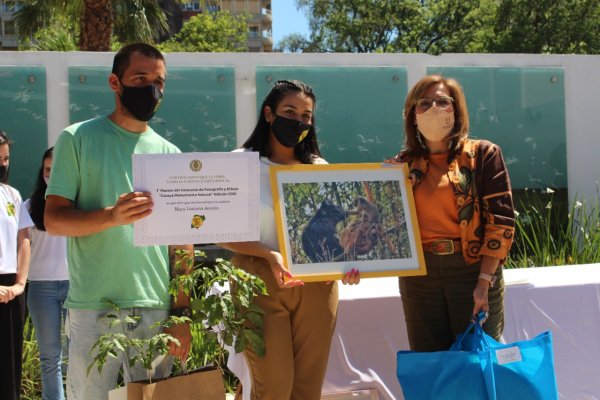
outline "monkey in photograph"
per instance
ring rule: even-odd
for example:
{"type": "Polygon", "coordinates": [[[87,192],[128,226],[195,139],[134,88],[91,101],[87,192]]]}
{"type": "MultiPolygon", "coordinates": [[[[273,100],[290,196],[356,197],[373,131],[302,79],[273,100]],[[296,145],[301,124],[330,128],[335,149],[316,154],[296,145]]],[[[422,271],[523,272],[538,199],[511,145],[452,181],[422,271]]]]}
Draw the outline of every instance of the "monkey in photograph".
{"type": "Polygon", "coordinates": [[[386,238],[386,241],[392,252],[395,252],[395,247],[386,237],[382,226],[380,222],[379,212],[376,205],[363,196],[356,196],[353,203],[354,208],[346,211],[346,214],[355,216],[354,220],[340,232],[340,243],[344,249],[344,253],[351,256],[366,254],[374,248],[380,240],[386,238]]]}

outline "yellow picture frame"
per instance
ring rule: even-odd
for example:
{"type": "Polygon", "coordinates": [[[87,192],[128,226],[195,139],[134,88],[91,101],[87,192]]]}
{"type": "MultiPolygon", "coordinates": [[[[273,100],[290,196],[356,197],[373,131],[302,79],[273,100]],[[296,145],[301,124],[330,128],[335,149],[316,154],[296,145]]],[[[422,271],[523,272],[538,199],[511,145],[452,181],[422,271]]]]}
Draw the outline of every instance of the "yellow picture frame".
{"type": "Polygon", "coordinates": [[[392,276],[408,276],[425,275],[426,271],[412,191],[408,177],[407,165],[372,163],[350,164],[302,164],[270,167],[270,176],[279,247],[286,266],[295,277],[304,281],[323,281],[340,279],[353,268],[360,271],[361,278],[392,276]]]}

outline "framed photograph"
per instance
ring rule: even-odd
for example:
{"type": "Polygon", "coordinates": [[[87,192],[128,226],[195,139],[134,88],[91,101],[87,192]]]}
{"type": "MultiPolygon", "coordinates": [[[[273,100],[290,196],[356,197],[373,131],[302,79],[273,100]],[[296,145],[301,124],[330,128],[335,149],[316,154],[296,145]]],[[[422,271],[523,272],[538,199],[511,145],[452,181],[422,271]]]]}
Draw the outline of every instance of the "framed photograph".
{"type": "Polygon", "coordinates": [[[425,275],[426,271],[414,203],[406,166],[374,163],[344,164],[270,166],[270,172],[279,245],[287,267],[297,277],[305,281],[319,281],[341,279],[347,271],[353,268],[360,270],[361,278],[391,276],[425,275]]]}

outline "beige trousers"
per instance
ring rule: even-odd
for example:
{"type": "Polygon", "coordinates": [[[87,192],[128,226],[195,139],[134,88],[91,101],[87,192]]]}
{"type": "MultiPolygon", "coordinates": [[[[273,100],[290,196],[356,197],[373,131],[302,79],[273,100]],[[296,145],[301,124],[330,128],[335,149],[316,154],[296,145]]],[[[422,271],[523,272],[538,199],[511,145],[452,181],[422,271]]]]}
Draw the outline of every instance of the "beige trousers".
{"type": "Polygon", "coordinates": [[[338,290],[336,281],[329,284],[324,282],[308,283],[301,287],[283,289],[279,288],[266,260],[259,258],[240,255],[235,255],[232,259],[233,264],[260,278],[265,282],[269,295],[259,297],[256,302],[264,312],[264,334],[266,353],[264,357],[260,357],[251,351],[246,349],[245,354],[252,373],[252,388],[251,399],[256,400],[319,400],[326,370],[332,336],[335,328],[338,302],[338,290]]]}

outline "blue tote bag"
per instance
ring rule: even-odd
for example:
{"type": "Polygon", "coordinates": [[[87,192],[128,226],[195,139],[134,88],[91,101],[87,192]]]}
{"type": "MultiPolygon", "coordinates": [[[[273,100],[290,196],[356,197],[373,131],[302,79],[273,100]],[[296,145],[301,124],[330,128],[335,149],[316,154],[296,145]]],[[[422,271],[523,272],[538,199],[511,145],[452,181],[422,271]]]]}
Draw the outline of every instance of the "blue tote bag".
{"type": "MultiPolygon", "coordinates": [[[[456,399],[499,400],[525,399],[530,400],[556,400],[558,396],[554,367],[551,331],[546,331],[532,339],[508,344],[501,344],[485,333],[477,321],[470,325],[465,334],[459,336],[449,351],[429,352],[399,351],[397,355],[397,376],[406,400],[452,400],[456,399]]],[[[479,314],[478,320],[483,318],[483,314],[479,314]]]]}

